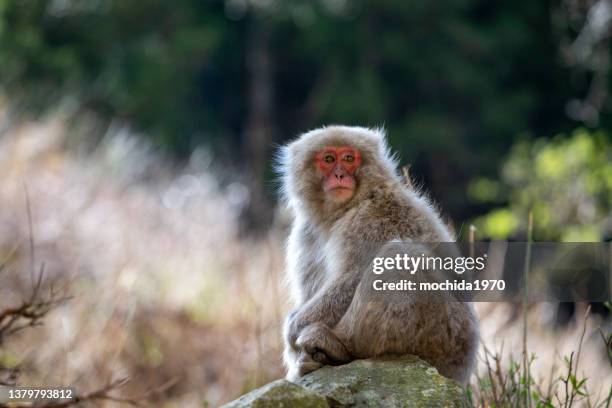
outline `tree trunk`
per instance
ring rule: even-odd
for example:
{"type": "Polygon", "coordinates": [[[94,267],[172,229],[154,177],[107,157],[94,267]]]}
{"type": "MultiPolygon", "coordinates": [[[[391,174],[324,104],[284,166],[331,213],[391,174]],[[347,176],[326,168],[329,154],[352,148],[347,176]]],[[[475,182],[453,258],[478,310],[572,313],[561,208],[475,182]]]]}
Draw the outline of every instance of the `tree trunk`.
{"type": "Polygon", "coordinates": [[[250,22],[250,27],[247,40],[246,65],[248,93],[247,98],[248,104],[247,109],[248,115],[244,129],[244,155],[248,167],[247,174],[250,191],[250,200],[242,215],[243,227],[246,232],[255,232],[265,230],[270,224],[272,216],[272,207],[265,188],[265,179],[271,143],[274,139],[273,134],[273,79],[271,57],[269,47],[269,30],[263,21],[255,16],[250,22]]]}

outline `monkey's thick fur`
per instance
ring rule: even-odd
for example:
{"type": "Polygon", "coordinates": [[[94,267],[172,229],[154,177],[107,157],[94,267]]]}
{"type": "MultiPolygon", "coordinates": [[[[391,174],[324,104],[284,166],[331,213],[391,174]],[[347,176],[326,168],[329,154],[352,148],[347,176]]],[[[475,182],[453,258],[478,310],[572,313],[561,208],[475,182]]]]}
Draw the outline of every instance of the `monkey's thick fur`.
{"type": "Polygon", "coordinates": [[[382,130],[341,126],[330,126],[308,132],[281,149],[279,162],[283,181],[283,194],[293,218],[287,249],[288,276],[295,308],[286,318],[284,326],[285,351],[284,360],[288,368],[287,378],[292,380],[326,364],[342,364],[357,359],[388,355],[415,354],[436,367],[441,374],[465,384],[472,372],[478,340],[478,322],[471,304],[461,302],[442,292],[431,292],[431,298],[411,297],[410,292],[376,294],[370,289],[374,277],[370,268],[372,246],[378,244],[378,253],[385,253],[385,247],[399,241],[424,243],[414,255],[430,254],[427,243],[453,242],[454,238],[430,203],[415,190],[403,183],[397,171],[397,163],[391,155],[382,130]],[[356,173],[357,187],[354,196],[347,202],[340,204],[327,201],[313,163],[316,152],[328,146],[350,146],[360,150],[363,163],[356,173]]]}

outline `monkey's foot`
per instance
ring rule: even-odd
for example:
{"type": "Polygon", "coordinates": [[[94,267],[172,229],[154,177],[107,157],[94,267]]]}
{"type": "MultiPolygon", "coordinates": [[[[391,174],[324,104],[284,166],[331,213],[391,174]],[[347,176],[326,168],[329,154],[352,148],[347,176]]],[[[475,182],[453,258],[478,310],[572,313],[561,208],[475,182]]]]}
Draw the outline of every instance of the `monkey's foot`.
{"type": "Polygon", "coordinates": [[[328,327],[320,323],[316,323],[308,326],[302,331],[296,342],[297,346],[311,357],[311,359],[324,365],[335,365],[350,361],[349,355],[345,347],[342,343],[332,332],[328,327]]]}
{"type": "Polygon", "coordinates": [[[306,352],[302,351],[297,361],[296,369],[296,373],[295,373],[297,377],[301,377],[322,367],[324,364],[314,360],[312,356],[306,352]]]}

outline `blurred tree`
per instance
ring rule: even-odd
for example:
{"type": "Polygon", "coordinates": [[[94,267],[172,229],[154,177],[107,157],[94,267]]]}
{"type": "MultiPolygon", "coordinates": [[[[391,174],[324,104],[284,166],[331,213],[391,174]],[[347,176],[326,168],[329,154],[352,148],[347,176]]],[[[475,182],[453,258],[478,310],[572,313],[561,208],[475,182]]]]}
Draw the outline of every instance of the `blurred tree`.
{"type": "Polygon", "coordinates": [[[248,104],[246,125],[244,130],[245,144],[244,157],[247,157],[250,168],[245,169],[248,174],[252,174],[250,179],[251,191],[250,203],[243,215],[244,220],[248,230],[253,230],[260,226],[269,224],[271,213],[264,192],[266,165],[269,155],[270,143],[273,139],[273,82],[272,65],[269,44],[269,26],[255,19],[251,21],[247,47],[246,63],[248,79],[248,104]]]}
{"type": "MultiPolygon", "coordinates": [[[[242,170],[243,179],[252,186],[250,204],[246,209],[247,219],[267,224],[271,189],[264,188],[270,175],[269,160],[272,143],[322,124],[333,123],[386,126],[392,143],[401,153],[454,218],[463,219],[490,208],[487,203],[473,204],[466,198],[466,185],[472,177],[495,173],[517,134],[554,134],[571,131],[576,125],[565,113],[566,103],[582,95],[590,73],[570,71],[559,56],[559,38],[563,35],[577,35],[578,28],[553,26],[550,12],[561,8],[555,1],[534,2],[526,0],[493,4],[485,0],[453,0],[445,2],[386,0],[253,1],[241,0],[120,1],[104,0],[6,0],[0,3],[0,86],[16,113],[41,113],[59,106],[71,110],[75,119],[90,111],[107,123],[118,118],[153,138],[158,145],[184,156],[203,142],[214,147],[218,161],[242,170]]],[[[603,104],[598,126],[607,129],[610,123],[603,104]]]]}
{"type": "Polygon", "coordinates": [[[147,132],[160,144],[170,146],[180,153],[187,153],[198,143],[231,134],[226,125],[241,114],[238,104],[226,106],[226,93],[240,98],[243,86],[234,79],[241,77],[240,56],[244,49],[239,30],[223,15],[223,5],[216,2],[184,1],[173,3],[158,0],[136,1],[54,1],[26,0],[22,1],[5,1],[0,4],[0,57],[3,62],[1,83],[4,92],[9,95],[15,109],[27,113],[40,113],[57,107],[59,102],[66,102],[79,113],[91,111],[106,119],[120,118],[147,132]]]}
{"type": "Polygon", "coordinates": [[[610,71],[610,35],[612,24],[612,2],[608,0],[585,1],[577,0],[562,0],[559,9],[552,14],[561,38],[561,49],[564,60],[567,64],[589,74],[588,83],[584,98],[578,98],[569,102],[566,109],[569,116],[591,126],[597,126],[600,120],[600,115],[606,104],[609,92],[608,79],[610,71]],[[580,27],[578,33],[575,27],[580,27]]]}
{"type": "Polygon", "coordinates": [[[514,146],[504,165],[500,183],[483,177],[471,183],[468,192],[473,200],[486,202],[507,201],[507,205],[497,208],[475,220],[480,236],[493,239],[524,238],[528,214],[532,210],[534,219],[534,237],[539,241],[594,242],[612,238],[612,144],[604,133],[598,132],[593,134],[581,129],[574,132],[571,137],[558,136],[548,142],[542,139],[533,142],[521,141],[514,146]]]}

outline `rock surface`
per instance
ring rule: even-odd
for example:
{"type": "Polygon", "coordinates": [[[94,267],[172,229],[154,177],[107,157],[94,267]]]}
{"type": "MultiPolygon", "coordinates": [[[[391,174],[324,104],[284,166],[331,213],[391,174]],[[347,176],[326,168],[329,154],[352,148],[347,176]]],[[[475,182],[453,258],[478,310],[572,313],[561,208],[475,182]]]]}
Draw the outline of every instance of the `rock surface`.
{"type": "Polygon", "coordinates": [[[405,356],[400,358],[390,359],[358,360],[342,366],[322,368],[301,378],[295,383],[284,380],[278,380],[253,391],[225,405],[224,408],[312,407],[316,408],[341,407],[461,407],[467,406],[463,389],[457,383],[438,374],[437,370],[415,356],[405,356]]]}

